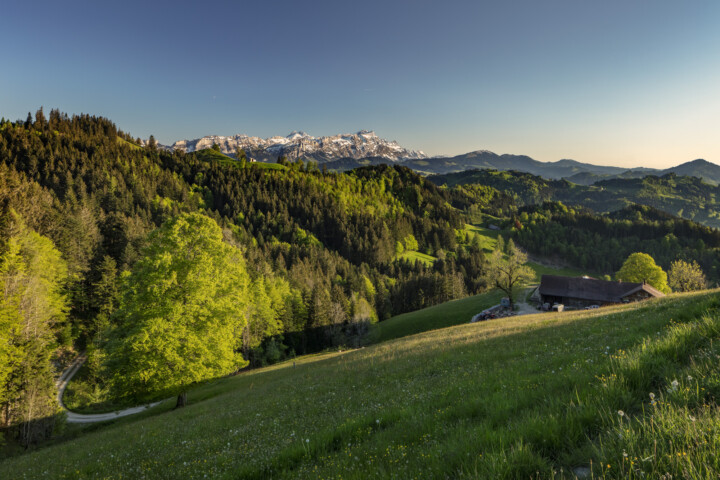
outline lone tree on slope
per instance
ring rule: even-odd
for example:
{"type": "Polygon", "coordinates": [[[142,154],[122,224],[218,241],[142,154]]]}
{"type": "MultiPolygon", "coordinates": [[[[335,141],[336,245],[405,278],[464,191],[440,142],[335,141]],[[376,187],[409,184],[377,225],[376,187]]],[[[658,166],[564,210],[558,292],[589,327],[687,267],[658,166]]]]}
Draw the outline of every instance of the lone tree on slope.
{"type": "Polygon", "coordinates": [[[514,305],[514,289],[522,283],[532,280],[535,275],[533,270],[527,264],[527,254],[518,249],[512,240],[508,241],[506,249],[506,256],[501,249],[494,250],[489,259],[488,270],[486,276],[490,283],[506,293],[510,302],[511,309],[514,305]]]}

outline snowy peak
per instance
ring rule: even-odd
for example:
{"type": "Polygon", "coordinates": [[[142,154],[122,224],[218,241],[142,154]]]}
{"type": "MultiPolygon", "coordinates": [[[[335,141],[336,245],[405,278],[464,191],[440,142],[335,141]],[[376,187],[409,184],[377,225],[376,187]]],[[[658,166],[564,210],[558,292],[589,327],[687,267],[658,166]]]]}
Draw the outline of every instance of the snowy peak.
{"type": "Polygon", "coordinates": [[[181,140],[173,144],[170,149],[178,149],[189,152],[210,148],[215,144],[219,145],[222,152],[233,156],[238,149],[243,149],[250,156],[259,160],[274,161],[281,156],[287,156],[291,161],[300,157],[323,162],[346,158],[358,159],[370,157],[379,157],[392,161],[428,158],[423,152],[406,149],[394,141],[389,141],[377,136],[374,131],[361,130],[356,133],[319,137],[314,137],[302,131],[294,131],[284,137],[276,136],[264,139],[240,134],[232,136],[224,136],[210,135],[196,140],[181,140]]]}

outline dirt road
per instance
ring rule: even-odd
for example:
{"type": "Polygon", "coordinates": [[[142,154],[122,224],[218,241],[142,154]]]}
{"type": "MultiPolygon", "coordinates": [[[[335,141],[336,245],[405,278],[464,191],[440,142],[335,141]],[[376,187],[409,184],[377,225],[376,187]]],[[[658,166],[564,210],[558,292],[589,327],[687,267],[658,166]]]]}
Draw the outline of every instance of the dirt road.
{"type": "Polygon", "coordinates": [[[141,412],[160,403],[161,402],[157,402],[146,405],[125,409],[107,413],[95,414],[80,414],[69,411],[65,406],[62,399],[65,390],[69,382],[86,360],[86,356],[80,354],[63,372],[56,382],[58,393],[57,400],[62,409],[67,412],[67,423],[93,423],[111,420],[141,412]]]}

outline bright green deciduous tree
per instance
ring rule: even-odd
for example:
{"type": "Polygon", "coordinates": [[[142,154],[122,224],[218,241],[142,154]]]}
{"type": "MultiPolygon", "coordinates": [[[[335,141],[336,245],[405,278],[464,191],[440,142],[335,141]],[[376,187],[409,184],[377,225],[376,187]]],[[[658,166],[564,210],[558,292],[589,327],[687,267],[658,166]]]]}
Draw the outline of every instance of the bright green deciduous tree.
{"type": "Polygon", "coordinates": [[[49,436],[52,432],[58,407],[55,400],[54,369],[51,360],[56,347],[55,332],[65,321],[68,308],[64,290],[68,276],[67,267],[60,254],[49,239],[38,234],[26,226],[18,214],[11,210],[7,215],[7,240],[0,247],[0,374],[0,416],[5,426],[19,426],[18,432],[21,443],[26,445],[49,436]]]}
{"type": "Polygon", "coordinates": [[[630,255],[616,275],[617,280],[628,282],[645,282],[663,293],[670,293],[671,289],[668,285],[667,274],[658,266],[650,255],[643,253],[637,252],[630,255]]]}
{"type": "Polygon", "coordinates": [[[701,290],[707,288],[707,280],[701,268],[695,260],[690,263],[681,260],[677,260],[671,263],[668,273],[668,283],[673,291],[682,292],[701,290]]]}
{"type": "Polygon", "coordinates": [[[418,243],[415,237],[411,234],[410,234],[406,236],[404,240],[405,244],[405,249],[409,251],[417,251],[419,247],[418,243]]]}
{"type": "Polygon", "coordinates": [[[506,293],[510,302],[511,307],[514,306],[514,292],[515,288],[523,283],[534,279],[535,275],[534,271],[527,265],[527,255],[516,247],[513,241],[509,240],[506,247],[507,256],[497,247],[489,257],[489,263],[486,275],[488,282],[506,293]]]}
{"type": "Polygon", "coordinates": [[[108,345],[108,367],[112,375],[112,386],[120,396],[140,398],[159,393],[178,395],[178,406],[185,406],[187,388],[194,383],[233,372],[247,364],[239,352],[242,332],[246,325],[245,315],[248,280],[244,259],[240,250],[223,242],[222,230],[212,219],[196,213],[181,215],[166,222],[152,234],[143,256],[136,264],[132,272],[125,276],[121,301],[115,317],[118,324],[108,345]]]}

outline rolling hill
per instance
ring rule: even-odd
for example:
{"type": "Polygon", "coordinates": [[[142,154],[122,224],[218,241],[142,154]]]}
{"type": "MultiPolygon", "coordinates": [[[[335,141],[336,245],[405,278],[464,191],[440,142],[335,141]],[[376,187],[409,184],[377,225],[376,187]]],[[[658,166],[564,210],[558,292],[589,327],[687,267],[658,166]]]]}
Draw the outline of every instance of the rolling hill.
{"type": "Polygon", "coordinates": [[[720,336],[719,291],[710,291],[584,312],[533,315],[463,325],[414,335],[357,350],[311,356],[212,382],[190,392],[191,405],[178,411],[165,403],[136,418],[130,418],[71,434],[68,440],[0,463],[0,477],[16,479],[55,478],[258,478],[565,478],[656,478],[666,474],[681,477],[683,471],[694,471],[700,479],[719,475],[720,415],[714,405],[720,383],[715,363],[720,336]]]}
{"type": "Polygon", "coordinates": [[[546,201],[558,201],[570,205],[577,205],[591,209],[596,212],[603,213],[619,210],[630,204],[646,205],[671,214],[709,226],[720,228],[720,187],[707,183],[695,176],[681,176],[671,172],[660,176],[645,176],[641,178],[612,178],[598,181],[591,185],[578,185],[566,179],[556,180],[549,180],[536,175],[515,171],[499,171],[486,169],[460,172],[443,175],[432,175],[427,178],[436,184],[450,187],[476,184],[490,186],[512,195],[521,204],[530,205],[539,204],[546,201]]]}

